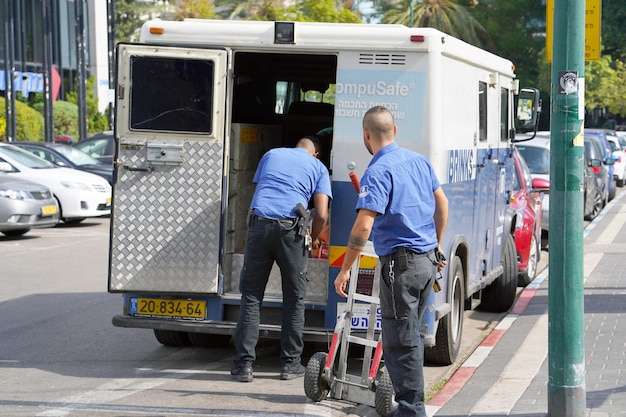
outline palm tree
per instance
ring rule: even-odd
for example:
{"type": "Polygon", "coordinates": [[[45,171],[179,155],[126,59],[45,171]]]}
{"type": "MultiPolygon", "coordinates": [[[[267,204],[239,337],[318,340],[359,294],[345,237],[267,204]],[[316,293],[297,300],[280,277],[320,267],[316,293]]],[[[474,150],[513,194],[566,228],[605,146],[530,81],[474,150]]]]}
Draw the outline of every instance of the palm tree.
{"type": "Polygon", "coordinates": [[[481,42],[479,34],[485,32],[484,28],[469,12],[466,8],[460,5],[456,1],[450,0],[423,0],[419,1],[411,0],[404,0],[398,3],[383,16],[383,23],[388,23],[403,24],[410,27],[412,22],[414,27],[431,27],[461,39],[469,43],[476,45],[481,46],[481,42]]]}

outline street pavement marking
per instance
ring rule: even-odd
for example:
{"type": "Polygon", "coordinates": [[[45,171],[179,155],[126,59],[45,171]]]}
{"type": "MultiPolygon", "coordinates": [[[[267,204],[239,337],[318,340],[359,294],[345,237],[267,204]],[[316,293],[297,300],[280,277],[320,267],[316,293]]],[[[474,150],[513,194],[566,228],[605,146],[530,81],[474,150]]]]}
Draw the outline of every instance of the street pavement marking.
{"type": "Polygon", "coordinates": [[[611,244],[620,231],[622,226],[624,222],[622,217],[617,215],[613,217],[613,218],[594,242],[596,244],[611,244]]]}
{"type": "Polygon", "coordinates": [[[548,349],[548,314],[543,314],[538,320],[520,348],[506,367],[498,381],[475,405],[471,410],[471,414],[497,414],[502,413],[507,415],[525,391],[541,367],[547,355],[548,349]]]}

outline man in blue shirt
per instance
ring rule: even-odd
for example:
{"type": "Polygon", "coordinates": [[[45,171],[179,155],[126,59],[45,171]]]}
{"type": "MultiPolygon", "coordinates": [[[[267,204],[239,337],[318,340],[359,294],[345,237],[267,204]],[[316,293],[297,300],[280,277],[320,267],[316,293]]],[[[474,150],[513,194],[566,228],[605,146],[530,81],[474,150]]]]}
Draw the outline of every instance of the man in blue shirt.
{"type": "Polygon", "coordinates": [[[332,194],[328,169],[317,159],[319,144],[315,137],[306,137],[299,140],[295,148],[276,148],[265,153],[258,165],[253,181],[257,185],[251,204],[244,256],[244,264],[240,277],[241,307],[234,339],[236,353],[231,374],[238,381],[250,383],[253,379],[252,365],[255,359],[255,349],[259,338],[260,308],[272,266],[275,261],[281,270],[283,298],[280,359],[281,363],[281,379],[287,380],[304,375],[306,368],[300,363],[303,346],[303,336],[305,310],[304,301],[306,294],[308,246],[307,240],[311,239],[311,247],[316,248],[319,235],[327,221],[329,204],[332,194]],[[310,238],[301,233],[296,207],[300,204],[306,209],[312,197],[314,209],[310,238]]]}
{"type": "Polygon", "coordinates": [[[399,147],[394,141],[397,130],[392,114],[385,107],[375,106],[366,112],[363,119],[363,134],[365,147],[374,156],[363,175],[356,208],[358,213],[348,241],[346,254],[341,269],[334,282],[336,291],[340,296],[347,297],[346,286],[352,265],[358,258],[371,233],[375,251],[382,265],[380,291],[384,361],[394,387],[398,408],[391,414],[396,417],[426,417],[424,402],[423,356],[424,346],[424,313],[437,270],[442,270],[446,262],[436,256],[447,224],[448,202],[430,163],[424,156],[399,147]]]}

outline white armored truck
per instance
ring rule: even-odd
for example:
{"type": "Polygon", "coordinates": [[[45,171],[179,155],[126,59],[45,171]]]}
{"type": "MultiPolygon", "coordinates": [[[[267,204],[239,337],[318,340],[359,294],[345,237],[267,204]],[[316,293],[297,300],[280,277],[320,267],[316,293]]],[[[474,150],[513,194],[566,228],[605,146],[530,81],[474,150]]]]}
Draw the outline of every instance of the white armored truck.
{"type": "MultiPolygon", "coordinates": [[[[143,25],[139,44],[118,44],[115,95],[115,179],[111,223],[109,292],[123,294],[123,304],[112,322],[117,326],[153,329],[161,344],[214,346],[228,342],[236,325],[240,300],[238,285],[243,258],[247,215],[254,188],[252,179],[260,157],[271,148],[294,145],[301,136],[316,134],[324,141],[321,159],[330,170],[334,199],[331,204],[328,247],[309,257],[305,340],[329,340],[346,301],[335,294],[333,282],[341,264],[355,213],[356,194],[349,174],[361,177],[371,157],[363,145],[361,123],[364,112],[373,105],[384,105],[392,111],[398,126],[397,143],[429,157],[449,200],[449,222],[442,247],[449,262],[439,283],[443,289],[430,297],[426,320],[426,361],[449,364],[455,360],[461,341],[464,310],[478,307],[494,311],[507,311],[516,297],[517,264],[513,233],[517,224],[516,213],[510,209],[515,124],[531,130],[536,119],[537,90],[518,90],[513,63],[433,29],[400,26],[290,22],[193,20],[178,21],[149,21],[143,25]],[[517,93],[526,119],[516,121],[517,93]]],[[[279,337],[282,294],[278,268],[272,271],[261,313],[261,337],[279,337]]],[[[375,259],[363,259],[358,286],[366,293],[371,287],[375,259]]],[[[367,328],[369,311],[356,308],[352,313],[352,329],[367,328]]]]}

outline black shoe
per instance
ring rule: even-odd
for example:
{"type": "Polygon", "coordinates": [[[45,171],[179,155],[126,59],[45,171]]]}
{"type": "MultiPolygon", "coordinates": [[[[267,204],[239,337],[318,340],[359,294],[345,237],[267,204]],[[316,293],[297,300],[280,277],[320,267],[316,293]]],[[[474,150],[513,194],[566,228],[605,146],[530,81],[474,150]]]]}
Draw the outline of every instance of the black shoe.
{"type": "Polygon", "coordinates": [[[299,363],[294,363],[296,364],[284,365],[282,367],[280,378],[282,380],[289,380],[300,377],[304,376],[306,369],[303,365],[299,363]]]}
{"type": "Polygon", "coordinates": [[[253,374],[252,365],[247,362],[243,362],[245,363],[236,364],[234,368],[231,369],[231,376],[236,380],[240,382],[253,382],[253,374]]]}

